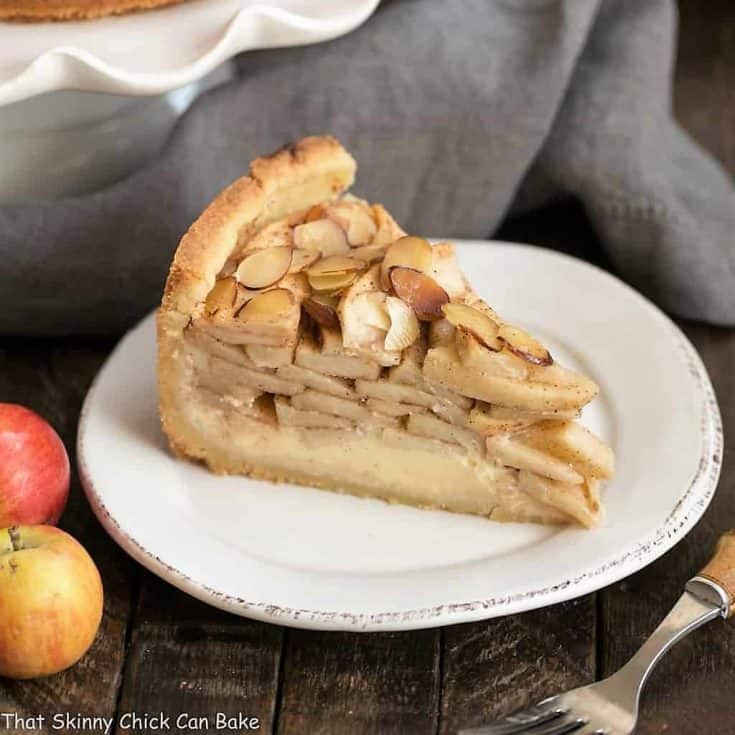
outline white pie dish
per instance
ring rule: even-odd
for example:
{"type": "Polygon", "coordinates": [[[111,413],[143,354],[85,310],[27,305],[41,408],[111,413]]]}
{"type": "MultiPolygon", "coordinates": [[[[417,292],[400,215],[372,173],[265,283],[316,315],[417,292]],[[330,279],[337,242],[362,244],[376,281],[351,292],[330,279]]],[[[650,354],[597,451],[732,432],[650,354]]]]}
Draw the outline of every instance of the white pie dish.
{"type": "Polygon", "coordinates": [[[229,59],[245,50],[312,44],[332,39],[356,28],[372,14],[379,0],[322,0],[319,4],[303,0],[189,0],[179,6],[88,21],[25,23],[0,22],[0,139],[4,142],[0,178],[0,204],[47,201],[89,193],[120,180],[152,160],[164,144],[178,118],[201,92],[234,77],[229,59]],[[37,176],[42,161],[44,177],[37,176]]]}
{"type": "Polygon", "coordinates": [[[458,244],[459,262],[480,295],[508,319],[526,325],[551,347],[559,361],[577,367],[601,384],[602,394],[585,412],[584,421],[614,447],[619,473],[603,492],[608,515],[600,528],[591,531],[496,523],[479,518],[403,507],[289,485],[274,485],[240,477],[221,478],[168,454],[158,422],[155,389],[155,329],[150,316],[123,339],[91,387],[80,422],[78,453],[81,477],[94,511],[113,538],[140,563],[192,595],[231,612],[280,624],[323,629],[390,630],[435,626],[514,613],[576,597],[616,581],[648,564],[680,540],[704,512],[715,490],[721,462],[721,423],[711,384],[697,354],[675,325],[645,299],[610,275],[572,258],[533,247],[475,241],[458,244]]]}
{"type": "Polygon", "coordinates": [[[159,95],[196,81],[236,54],[246,50],[311,44],[331,39],[353,30],[368,18],[378,4],[378,0],[322,0],[318,3],[302,0],[190,0],[180,5],[120,16],[84,21],[25,23],[0,22],[0,106],[50,91],[68,89],[124,95],[159,95]]]}

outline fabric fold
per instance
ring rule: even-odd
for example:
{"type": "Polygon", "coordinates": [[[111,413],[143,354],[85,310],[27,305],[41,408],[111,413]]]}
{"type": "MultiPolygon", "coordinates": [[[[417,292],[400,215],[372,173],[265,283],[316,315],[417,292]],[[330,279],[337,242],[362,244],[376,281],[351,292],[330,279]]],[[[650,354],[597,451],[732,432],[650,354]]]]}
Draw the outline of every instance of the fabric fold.
{"type": "Polygon", "coordinates": [[[247,162],[258,154],[308,134],[329,133],[339,138],[364,166],[355,193],[385,202],[409,231],[435,236],[486,238],[497,228],[522,187],[525,202],[571,193],[582,201],[617,272],[672,313],[722,324],[735,324],[735,267],[731,233],[735,230],[735,192],[723,170],[681,132],[671,117],[670,104],[675,12],[672,0],[528,0],[519,3],[508,0],[393,0],[384,3],[366,24],[347,36],[315,46],[254,52],[239,56],[237,80],[202,96],[181,119],[161,156],[129,178],[91,195],[49,203],[0,207],[0,299],[0,333],[33,334],[118,333],[156,305],[172,254],[183,232],[217,191],[246,171],[247,162]]]}

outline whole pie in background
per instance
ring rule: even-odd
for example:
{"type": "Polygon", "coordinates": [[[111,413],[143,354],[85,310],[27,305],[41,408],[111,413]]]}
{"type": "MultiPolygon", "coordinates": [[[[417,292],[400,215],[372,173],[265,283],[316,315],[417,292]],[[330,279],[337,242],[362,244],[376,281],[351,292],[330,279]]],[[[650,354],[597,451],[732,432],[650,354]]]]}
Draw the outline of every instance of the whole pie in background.
{"type": "Polygon", "coordinates": [[[185,0],[0,0],[0,19],[11,20],[41,21],[46,20],[68,20],[89,19],[176,4],[185,0]]]}
{"type": "Polygon", "coordinates": [[[613,451],[577,421],[583,407],[598,394],[598,386],[588,378],[558,365],[545,347],[518,326],[510,324],[477,296],[456,262],[453,246],[407,235],[384,208],[347,194],[357,169],[353,159],[333,138],[312,136],[251,163],[251,173],[221,192],[181,240],[172,264],[158,316],[158,375],[162,424],[174,453],[206,462],[212,471],[312,486],[417,506],[481,515],[492,519],[595,526],[601,517],[600,481],[613,475],[613,451]]]}

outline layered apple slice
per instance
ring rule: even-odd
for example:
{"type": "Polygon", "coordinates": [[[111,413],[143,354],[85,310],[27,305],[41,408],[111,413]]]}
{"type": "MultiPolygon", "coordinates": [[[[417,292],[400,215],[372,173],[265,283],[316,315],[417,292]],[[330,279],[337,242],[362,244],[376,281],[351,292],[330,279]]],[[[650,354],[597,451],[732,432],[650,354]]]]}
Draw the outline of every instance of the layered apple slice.
{"type": "Polygon", "coordinates": [[[419,506],[479,514],[496,520],[595,525],[601,517],[600,483],[613,475],[613,451],[578,422],[582,408],[599,393],[593,380],[558,365],[547,348],[519,325],[508,323],[476,294],[457,263],[453,246],[406,234],[385,209],[345,193],[354,178],[355,162],[335,140],[310,137],[253,164],[250,176],[236,182],[213,202],[182,240],[172,266],[159,316],[159,378],[163,426],[176,453],[205,461],[212,470],[298,483],[419,506]]]}

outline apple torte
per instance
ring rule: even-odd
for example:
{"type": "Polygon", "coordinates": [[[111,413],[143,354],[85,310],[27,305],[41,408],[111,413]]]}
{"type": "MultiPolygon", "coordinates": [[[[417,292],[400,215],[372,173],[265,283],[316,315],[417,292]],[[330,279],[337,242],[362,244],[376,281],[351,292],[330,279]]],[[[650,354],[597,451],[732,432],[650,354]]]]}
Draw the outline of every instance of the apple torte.
{"type": "Polygon", "coordinates": [[[384,208],[347,194],[356,172],[355,160],[331,137],[309,137],[252,163],[250,173],[221,192],[183,237],[172,263],[158,317],[158,370],[162,424],[175,454],[204,461],[213,471],[305,485],[421,507],[482,515],[495,520],[595,526],[601,517],[600,482],[614,473],[611,448],[577,422],[581,409],[598,394],[598,386],[588,378],[558,365],[545,347],[518,326],[508,323],[476,294],[457,265],[453,245],[407,235],[384,208]]]}
{"type": "Polygon", "coordinates": [[[0,20],[44,21],[49,20],[71,20],[90,19],[177,4],[185,0],[0,0],[0,20]]]}

